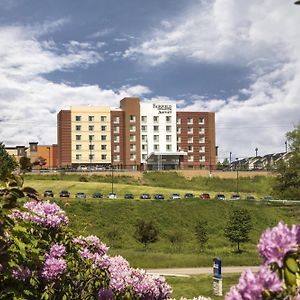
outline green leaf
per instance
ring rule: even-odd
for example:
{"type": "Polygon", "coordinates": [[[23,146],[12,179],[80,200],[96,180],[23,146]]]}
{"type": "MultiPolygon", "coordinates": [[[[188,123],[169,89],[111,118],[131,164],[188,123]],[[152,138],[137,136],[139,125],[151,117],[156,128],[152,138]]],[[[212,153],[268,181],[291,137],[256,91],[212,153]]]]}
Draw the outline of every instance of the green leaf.
{"type": "Polygon", "coordinates": [[[286,284],[291,286],[292,285],[296,285],[296,274],[291,272],[288,268],[284,268],[284,276],[285,282],[286,284]]]}
{"type": "Polygon", "coordinates": [[[299,270],[298,267],[297,260],[296,262],[295,258],[291,257],[287,257],[286,261],[285,259],[285,264],[287,268],[288,268],[290,272],[295,273],[299,270]]]}

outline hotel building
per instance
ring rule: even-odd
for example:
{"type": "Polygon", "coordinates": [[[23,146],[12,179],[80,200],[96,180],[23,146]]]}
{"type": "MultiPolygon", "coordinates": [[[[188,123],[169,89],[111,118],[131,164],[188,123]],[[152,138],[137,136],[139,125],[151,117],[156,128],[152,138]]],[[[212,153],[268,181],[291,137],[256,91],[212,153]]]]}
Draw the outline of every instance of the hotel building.
{"type": "Polygon", "coordinates": [[[138,170],[193,169],[205,168],[214,170],[216,163],[215,128],[215,114],[211,112],[189,112],[177,111],[175,104],[168,102],[142,102],[139,98],[129,97],[120,100],[120,108],[112,108],[105,106],[93,107],[89,106],[73,107],[68,110],[63,110],[58,113],[57,131],[58,137],[58,147],[57,152],[58,166],[63,168],[85,166],[91,166],[101,168],[110,168],[112,164],[114,168],[138,170]]]}

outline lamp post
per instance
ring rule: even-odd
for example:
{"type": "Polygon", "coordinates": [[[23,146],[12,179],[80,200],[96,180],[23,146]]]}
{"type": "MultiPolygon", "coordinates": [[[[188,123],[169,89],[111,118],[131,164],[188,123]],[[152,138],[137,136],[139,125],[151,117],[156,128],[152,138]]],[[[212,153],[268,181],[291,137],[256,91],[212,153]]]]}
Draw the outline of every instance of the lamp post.
{"type": "Polygon", "coordinates": [[[229,160],[230,170],[232,170],[232,164],[231,166],[232,158],[232,152],[230,152],[229,155],[229,160]]]}
{"type": "Polygon", "coordinates": [[[258,148],[256,146],[255,151],[255,157],[257,157],[258,148]]]}
{"type": "Polygon", "coordinates": [[[287,154],[288,143],[289,142],[285,141],[285,151],[287,154]]]}
{"type": "Polygon", "coordinates": [[[52,148],[48,147],[47,146],[48,152],[48,169],[50,169],[50,149],[52,148]]]}
{"type": "Polygon", "coordinates": [[[111,168],[111,193],[114,193],[114,170],[113,161],[112,159],[111,168]]]}
{"type": "Polygon", "coordinates": [[[238,158],[236,158],[236,173],[237,171],[236,176],[236,189],[238,195],[239,192],[239,177],[238,162],[238,158]]]}

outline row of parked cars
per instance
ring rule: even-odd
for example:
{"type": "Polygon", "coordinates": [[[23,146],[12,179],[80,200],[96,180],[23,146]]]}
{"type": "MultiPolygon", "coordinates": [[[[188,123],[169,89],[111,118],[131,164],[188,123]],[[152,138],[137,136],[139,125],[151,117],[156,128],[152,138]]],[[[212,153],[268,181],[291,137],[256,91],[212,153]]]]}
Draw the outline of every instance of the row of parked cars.
{"type": "MultiPolygon", "coordinates": [[[[224,194],[218,194],[213,197],[208,193],[202,193],[199,198],[204,200],[215,199],[220,200],[224,200],[228,199],[224,194]]],[[[92,194],[92,198],[105,198],[114,199],[118,198],[116,193],[112,192],[111,191],[108,195],[104,195],[99,192],[95,192],[92,194]]],[[[195,198],[195,195],[192,193],[187,193],[182,196],[178,193],[174,193],[170,195],[169,199],[179,199],[183,198],[188,199],[195,198]]],[[[70,192],[66,190],[62,190],[59,194],[59,197],[64,198],[70,198],[70,192]]],[[[78,192],[75,194],[75,198],[84,199],[88,196],[83,192],[78,192]]],[[[151,195],[148,193],[143,193],[138,197],[141,199],[152,199],[151,195]]],[[[153,199],[161,199],[165,199],[165,195],[161,193],[153,194],[153,199]]],[[[44,197],[54,197],[54,193],[50,190],[46,190],[44,193],[44,197]]],[[[228,200],[239,200],[243,198],[238,194],[234,194],[228,200]]],[[[131,193],[127,193],[124,195],[124,199],[133,199],[136,197],[131,193]]],[[[254,196],[249,195],[242,199],[248,200],[256,200],[254,196]]]]}

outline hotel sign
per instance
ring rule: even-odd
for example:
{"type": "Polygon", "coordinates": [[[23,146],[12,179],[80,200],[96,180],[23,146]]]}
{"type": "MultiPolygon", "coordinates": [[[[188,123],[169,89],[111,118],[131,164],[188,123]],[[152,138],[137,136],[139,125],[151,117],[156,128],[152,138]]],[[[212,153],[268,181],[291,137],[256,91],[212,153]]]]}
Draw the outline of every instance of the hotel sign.
{"type": "Polygon", "coordinates": [[[172,114],[172,105],[166,104],[168,105],[164,104],[153,104],[153,109],[156,109],[159,115],[160,114],[172,114]]]}

